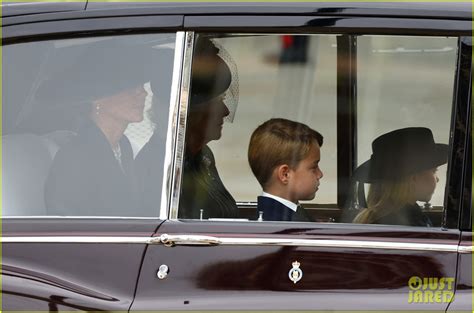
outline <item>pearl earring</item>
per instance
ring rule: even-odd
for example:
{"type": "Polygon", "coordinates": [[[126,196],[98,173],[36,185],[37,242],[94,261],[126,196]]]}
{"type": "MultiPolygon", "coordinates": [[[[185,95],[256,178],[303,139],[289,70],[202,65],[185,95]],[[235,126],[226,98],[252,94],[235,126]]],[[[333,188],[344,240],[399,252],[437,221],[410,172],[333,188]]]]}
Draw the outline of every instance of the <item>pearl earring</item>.
{"type": "Polygon", "coordinates": [[[99,113],[100,109],[100,105],[98,103],[96,106],[96,115],[99,115],[100,111],[99,113]]]}

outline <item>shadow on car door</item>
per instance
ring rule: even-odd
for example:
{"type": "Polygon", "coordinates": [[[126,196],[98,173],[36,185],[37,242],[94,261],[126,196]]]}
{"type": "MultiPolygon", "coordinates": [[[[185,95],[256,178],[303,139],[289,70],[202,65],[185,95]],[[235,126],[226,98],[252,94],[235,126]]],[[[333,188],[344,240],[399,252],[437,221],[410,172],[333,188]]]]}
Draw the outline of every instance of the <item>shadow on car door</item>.
{"type": "Polygon", "coordinates": [[[164,223],[157,234],[165,244],[153,245],[147,250],[132,310],[190,309],[195,310],[247,310],[252,309],[275,310],[348,310],[355,307],[371,310],[445,310],[453,292],[459,237],[459,231],[422,228],[345,224],[329,224],[250,222],[244,223],[222,222],[177,222],[169,221],[164,223]],[[166,275],[160,279],[157,275],[161,265],[166,265],[166,275]],[[439,292],[441,299],[437,295],[429,292],[439,292]],[[438,284],[435,288],[433,278],[438,284]]]}

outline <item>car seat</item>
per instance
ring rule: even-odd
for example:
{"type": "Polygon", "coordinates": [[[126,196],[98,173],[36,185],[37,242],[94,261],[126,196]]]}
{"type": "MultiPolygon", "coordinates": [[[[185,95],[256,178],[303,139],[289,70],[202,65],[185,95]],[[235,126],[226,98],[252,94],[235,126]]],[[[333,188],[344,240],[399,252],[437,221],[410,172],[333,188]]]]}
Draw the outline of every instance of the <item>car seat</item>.
{"type": "Polygon", "coordinates": [[[44,184],[54,157],[60,146],[69,140],[75,133],[68,131],[57,131],[41,136],[34,134],[11,134],[3,136],[2,141],[2,216],[42,216],[47,215],[44,198],[44,184]]]}

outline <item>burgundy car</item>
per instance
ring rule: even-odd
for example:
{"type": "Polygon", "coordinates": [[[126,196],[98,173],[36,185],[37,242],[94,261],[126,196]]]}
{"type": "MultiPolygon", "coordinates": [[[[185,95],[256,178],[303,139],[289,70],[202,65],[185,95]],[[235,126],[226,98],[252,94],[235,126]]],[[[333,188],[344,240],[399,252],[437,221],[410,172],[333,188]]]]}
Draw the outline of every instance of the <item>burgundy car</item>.
{"type": "MultiPolygon", "coordinates": [[[[96,2],[84,0],[72,2],[2,3],[2,277],[2,311],[27,311],[283,310],[472,311],[472,90],[472,3],[222,3],[96,2]],[[263,189],[249,167],[248,152],[251,135],[258,126],[272,118],[296,121],[318,131],[325,138],[320,150],[320,175],[314,199],[298,202],[312,221],[271,220],[256,206],[263,189]],[[412,203],[427,222],[417,226],[386,218],[379,223],[362,222],[357,218],[371,203],[372,181],[359,179],[356,170],[375,154],[373,140],[392,131],[407,128],[429,129],[434,144],[444,145],[444,159],[433,174],[436,179],[427,199],[412,203]]],[[[415,156],[426,155],[426,146],[416,145],[409,152],[415,156]]],[[[394,175],[403,171],[402,164],[389,164],[394,175]]]]}

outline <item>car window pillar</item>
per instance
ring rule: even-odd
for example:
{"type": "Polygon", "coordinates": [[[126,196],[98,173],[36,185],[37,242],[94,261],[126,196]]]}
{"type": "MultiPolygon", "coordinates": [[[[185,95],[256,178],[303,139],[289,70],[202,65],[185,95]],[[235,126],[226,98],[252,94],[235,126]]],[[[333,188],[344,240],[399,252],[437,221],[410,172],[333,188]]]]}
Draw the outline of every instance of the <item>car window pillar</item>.
{"type": "Polygon", "coordinates": [[[469,113],[471,85],[472,61],[472,41],[471,37],[460,37],[458,47],[458,57],[454,88],[451,125],[452,133],[450,145],[450,151],[448,163],[448,180],[445,201],[445,209],[442,224],[443,227],[450,228],[459,228],[459,219],[461,212],[462,192],[464,181],[469,178],[466,171],[463,175],[464,162],[471,162],[471,160],[464,160],[466,149],[469,129],[467,124],[469,113]]]}
{"type": "Polygon", "coordinates": [[[170,208],[169,219],[176,220],[178,216],[178,211],[184,160],[185,140],[187,117],[187,112],[190,92],[192,59],[194,46],[195,33],[191,31],[184,33],[184,44],[182,52],[182,65],[180,85],[177,92],[179,93],[178,100],[175,107],[175,112],[176,123],[173,123],[174,130],[173,132],[176,136],[173,163],[172,178],[170,181],[171,186],[170,195],[170,208]]]}
{"type": "Polygon", "coordinates": [[[357,40],[355,35],[342,35],[337,37],[337,148],[337,171],[338,175],[337,192],[337,199],[338,207],[343,208],[347,208],[351,195],[351,179],[352,173],[357,165],[357,40]]]}

